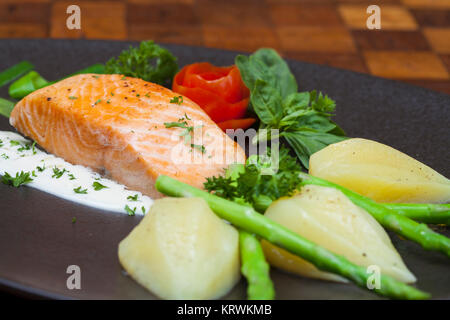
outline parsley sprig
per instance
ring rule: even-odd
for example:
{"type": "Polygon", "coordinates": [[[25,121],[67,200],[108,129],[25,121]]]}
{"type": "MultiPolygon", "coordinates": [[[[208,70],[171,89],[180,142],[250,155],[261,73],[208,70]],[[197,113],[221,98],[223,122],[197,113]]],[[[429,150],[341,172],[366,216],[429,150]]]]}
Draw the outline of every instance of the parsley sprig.
{"type": "Polygon", "coordinates": [[[137,78],[163,85],[167,85],[173,78],[178,69],[177,60],[167,49],[163,48],[151,41],[142,41],[138,47],[131,47],[127,50],[125,50],[116,58],[110,59],[106,64],[105,69],[105,73],[110,74],[120,74],[137,78]]]}
{"type": "Polygon", "coordinates": [[[239,164],[230,166],[225,176],[217,176],[208,178],[204,185],[205,189],[221,197],[238,202],[250,204],[257,210],[262,211],[273,201],[281,197],[290,195],[298,188],[300,181],[298,175],[301,171],[301,167],[295,158],[289,155],[289,150],[282,146],[279,153],[278,170],[272,174],[263,174],[263,169],[269,169],[272,164],[270,158],[270,152],[265,156],[250,156],[245,165],[239,164]]]}

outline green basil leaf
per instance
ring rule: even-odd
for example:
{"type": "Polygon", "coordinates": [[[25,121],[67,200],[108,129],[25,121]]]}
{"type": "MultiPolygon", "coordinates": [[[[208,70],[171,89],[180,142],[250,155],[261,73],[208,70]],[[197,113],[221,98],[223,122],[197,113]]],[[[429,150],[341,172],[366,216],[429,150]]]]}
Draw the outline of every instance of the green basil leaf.
{"type": "Polygon", "coordinates": [[[294,150],[297,156],[300,160],[303,166],[307,169],[309,168],[309,159],[311,155],[320,150],[331,144],[339,142],[347,139],[347,137],[338,136],[328,133],[324,132],[320,132],[312,130],[303,130],[299,131],[287,131],[282,133],[282,136],[286,139],[289,144],[294,150]]]}
{"type": "Polygon", "coordinates": [[[256,113],[261,121],[262,122],[268,125],[277,126],[281,118],[283,113],[282,106],[282,100],[279,91],[263,80],[257,79],[251,97],[251,102],[256,113]]]}
{"type": "Polygon", "coordinates": [[[301,116],[296,118],[296,123],[290,126],[294,130],[311,129],[315,130],[319,132],[330,132],[336,128],[336,124],[333,122],[326,116],[316,111],[312,110],[308,110],[301,116]]]}
{"type": "Polygon", "coordinates": [[[269,71],[270,76],[275,79],[276,83],[276,87],[280,90],[281,96],[284,98],[293,93],[297,92],[298,88],[296,80],[294,76],[290,71],[289,67],[287,64],[275,50],[266,48],[263,48],[256,51],[252,56],[252,58],[261,60],[265,66],[269,71]]]}
{"type": "Polygon", "coordinates": [[[252,92],[255,86],[255,82],[259,79],[259,80],[263,80],[270,84],[271,86],[276,87],[276,79],[270,72],[269,68],[264,64],[262,60],[258,59],[253,56],[248,57],[242,55],[238,55],[235,59],[235,63],[240,71],[241,77],[245,84],[250,90],[252,92]]]}
{"type": "Polygon", "coordinates": [[[309,105],[310,100],[310,96],[309,92],[298,92],[288,95],[283,101],[283,107],[285,111],[285,114],[291,113],[302,109],[306,109],[309,105]]]}

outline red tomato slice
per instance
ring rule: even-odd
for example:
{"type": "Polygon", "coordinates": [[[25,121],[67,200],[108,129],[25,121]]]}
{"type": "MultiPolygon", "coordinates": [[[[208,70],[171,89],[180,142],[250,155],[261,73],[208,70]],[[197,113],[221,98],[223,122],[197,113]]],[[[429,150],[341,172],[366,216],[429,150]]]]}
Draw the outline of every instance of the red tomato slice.
{"type": "MultiPolygon", "coordinates": [[[[230,120],[242,118],[245,114],[249,101],[249,97],[250,93],[241,79],[239,69],[235,65],[227,67],[218,67],[206,62],[204,63],[196,63],[186,66],[175,75],[172,88],[175,92],[179,93],[189,98],[195,102],[210,116],[212,120],[218,123],[230,120]]],[[[243,125],[250,122],[242,122],[243,125]]]]}
{"type": "Polygon", "coordinates": [[[226,131],[226,129],[231,129],[235,130],[240,129],[246,129],[248,128],[255,123],[256,119],[252,118],[247,118],[243,119],[234,119],[221,122],[220,122],[216,124],[224,131],[226,131]]]}

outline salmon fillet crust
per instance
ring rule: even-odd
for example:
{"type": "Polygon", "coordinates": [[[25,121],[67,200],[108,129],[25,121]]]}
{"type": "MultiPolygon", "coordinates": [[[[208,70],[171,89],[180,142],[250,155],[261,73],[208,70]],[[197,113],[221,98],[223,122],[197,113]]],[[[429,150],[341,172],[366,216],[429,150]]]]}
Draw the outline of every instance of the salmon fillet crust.
{"type": "Polygon", "coordinates": [[[202,187],[206,177],[221,174],[228,165],[235,162],[242,163],[246,160],[244,150],[225,134],[199,106],[186,97],[182,99],[172,99],[181,95],[158,85],[139,79],[114,75],[83,74],[71,77],[32,93],[19,102],[12,111],[9,123],[24,135],[30,137],[46,150],[72,163],[90,167],[108,177],[154,198],[163,196],[153,187],[158,175],[167,175],[196,187],[202,187]]]}

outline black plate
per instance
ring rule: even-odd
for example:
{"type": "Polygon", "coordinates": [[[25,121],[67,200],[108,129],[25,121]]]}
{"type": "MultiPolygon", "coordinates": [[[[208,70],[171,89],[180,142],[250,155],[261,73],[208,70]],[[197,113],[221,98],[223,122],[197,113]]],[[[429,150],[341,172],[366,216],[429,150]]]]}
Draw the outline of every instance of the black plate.
{"type": "MultiPolygon", "coordinates": [[[[123,274],[117,258],[117,244],[131,231],[141,218],[101,211],[69,202],[31,188],[24,187],[17,189],[0,185],[0,286],[5,290],[30,295],[57,298],[73,298],[152,299],[156,297],[123,274]],[[69,290],[66,286],[67,275],[66,270],[69,265],[78,265],[81,269],[81,290],[69,290]],[[72,217],[76,217],[76,223],[72,225],[72,217]]],[[[336,120],[347,132],[349,136],[370,138],[385,143],[406,153],[432,167],[446,176],[450,174],[448,163],[449,158],[450,96],[401,83],[337,69],[294,61],[288,61],[302,90],[320,89],[336,100],[338,108],[336,120]]],[[[104,62],[132,43],[103,41],[38,40],[0,40],[0,71],[26,58],[35,64],[38,71],[49,80],[57,79],[96,62],[104,62]]],[[[409,268],[418,278],[417,287],[432,293],[434,298],[450,298],[449,260],[441,254],[423,250],[417,245],[391,234],[391,238],[409,268]]],[[[272,269],[278,299],[373,299],[379,297],[354,285],[340,284],[302,278],[272,269]]],[[[201,61],[207,61],[219,65],[232,65],[236,52],[174,45],[166,45],[179,59],[180,65],[201,61]]],[[[246,287],[242,280],[225,299],[244,299],[246,287]]],[[[6,118],[0,117],[0,130],[12,130],[6,118]]],[[[6,97],[6,89],[2,88],[0,96],[6,97]]]]}

